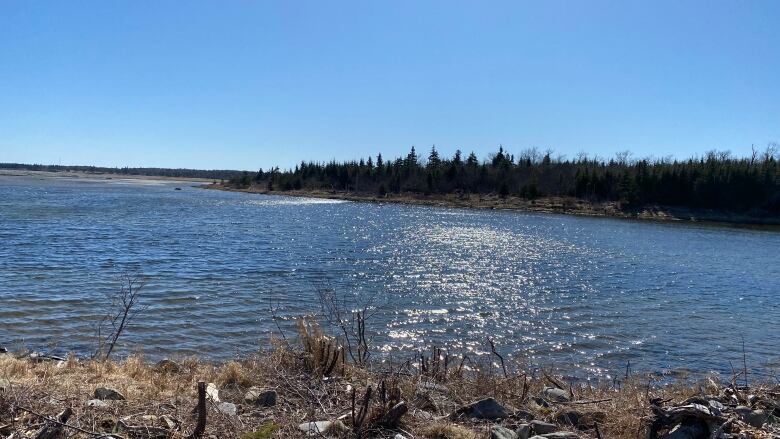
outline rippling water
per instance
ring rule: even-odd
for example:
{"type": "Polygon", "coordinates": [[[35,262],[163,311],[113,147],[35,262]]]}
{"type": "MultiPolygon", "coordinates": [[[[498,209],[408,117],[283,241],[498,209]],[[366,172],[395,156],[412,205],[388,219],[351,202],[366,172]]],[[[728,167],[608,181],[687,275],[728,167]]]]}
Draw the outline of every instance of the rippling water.
{"type": "Polygon", "coordinates": [[[296,316],[319,311],[317,288],[329,288],[360,301],[372,299],[379,309],[371,322],[375,343],[384,352],[411,351],[436,344],[457,352],[485,352],[489,336],[505,354],[526,359],[530,363],[598,375],[622,368],[628,360],[635,369],[658,371],[667,369],[728,370],[730,361],[741,365],[743,338],[750,366],[767,370],[780,366],[780,233],[701,226],[675,225],[525,213],[355,203],[210,191],[167,183],[13,177],[0,177],[0,344],[88,352],[93,340],[92,325],[104,308],[104,294],[116,289],[116,276],[128,270],[143,273],[148,281],[145,300],[149,307],[127,334],[125,350],[139,349],[151,356],[199,354],[221,359],[244,353],[264,344],[275,327],[269,314],[269,301],[275,304],[286,328],[296,316]]]}

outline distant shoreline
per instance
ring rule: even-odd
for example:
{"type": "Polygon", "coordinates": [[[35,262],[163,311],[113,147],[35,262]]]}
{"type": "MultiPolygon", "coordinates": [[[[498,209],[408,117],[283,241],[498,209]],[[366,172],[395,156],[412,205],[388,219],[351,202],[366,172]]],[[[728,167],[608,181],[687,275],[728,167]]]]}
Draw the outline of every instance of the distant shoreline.
{"type": "Polygon", "coordinates": [[[186,177],[159,176],[147,175],[94,172],[72,171],[44,171],[0,168],[0,176],[21,177],[56,178],[63,179],[91,179],[114,180],[132,180],[155,181],[167,182],[172,183],[176,182],[189,183],[211,183],[215,180],[211,179],[186,177]]]}
{"type": "Polygon", "coordinates": [[[513,196],[502,198],[497,195],[473,194],[461,196],[454,194],[422,194],[416,193],[388,194],[384,198],[369,194],[341,191],[309,190],[269,191],[256,187],[240,189],[221,184],[207,184],[199,187],[206,189],[269,195],[318,198],[361,202],[402,204],[454,208],[464,208],[486,210],[507,210],[527,212],[561,214],[581,216],[666,222],[696,223],[766,229],[780,232],[780,218],[769,216],[756,216],[716,210],[661,206],[642,206],[641,208],[621,210],[616,202],[592,202],[570,197],[543,197],[533,200],[529,200],[513,196]]]}

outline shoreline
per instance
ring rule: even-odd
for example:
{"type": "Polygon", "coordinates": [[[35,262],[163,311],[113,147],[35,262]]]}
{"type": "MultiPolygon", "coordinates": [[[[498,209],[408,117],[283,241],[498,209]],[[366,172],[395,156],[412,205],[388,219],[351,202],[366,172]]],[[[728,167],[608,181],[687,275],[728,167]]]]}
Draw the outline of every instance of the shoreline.
{"type": "Polygon", "coordinates": [[[122,174],[97,172],[67,171],[47,171],[25,170],[8,169],[0,168],[0,177],[14,177],[45,178],[69,180],[73,179],[114,181],[129,180],[135,180],[148,182],[181,183],[199,183],[212,184],[213,179],[185,177],[158,176],[134,174],[122,174]]]}
{"type": "Polygon", "coordinates": [[[340,191],[312,190],[268,191],[262,188],[252,187],[241,189],[218,184],[206,184],[198,187],[205,189],[256,194],[316,198],[373,203],[386,203],[451,208],[459,208],[483,210],[500,210],[524,212],[570,215],[586,217],[649,221],[653,222],[691,224],[706,224],[742,228],[750,228],[775,231],[780,231],[780,217],[762,216],[753,216],[730,212],[663,206],[645,206],[635,209],[621,210],[616,202],[591,202],[570,197],[544,197],[534,200],[529,200],[513,196],[501,198],[496,195],[473,194],[462,196],[454,194],[441,194],[429,195],[410,193],[380,197],[370,194],[340,191]]]}
{"type": "Polygon", "coordinates": [[[574,383],[545,370],[528,370],[516,362],[472,362],[438,349],[420,353],[414,360],[388,366],[353,361],[347,347],[308,324],[297,338],[278,342],[275,349],[256,352],[246,358],[222,362],[207,362],[194,357],[150,362],[136,354],[118,361],[52,357],[0,352],[0,438],[57,437],[64,433],[73,438],[189,438],[198,428],[203,413],[202,437],[248,439],[331,437],[346,438],[509,439],[672,438],[768,438],[780,433],[780,384],[753,380],[743,385],[738,373],[729,380],[712,376],[696,381],[660,383],[643,374],[628,372],[610,382],[574,383]],[[59,428],[59,435],[40,436],[41,430],[59,428]]]}

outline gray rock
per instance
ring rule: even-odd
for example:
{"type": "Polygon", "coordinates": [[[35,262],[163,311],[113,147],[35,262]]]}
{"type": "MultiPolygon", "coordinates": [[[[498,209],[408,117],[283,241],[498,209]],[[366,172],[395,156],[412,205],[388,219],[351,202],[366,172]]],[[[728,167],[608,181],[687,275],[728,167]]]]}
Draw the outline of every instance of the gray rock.
{"type": "Polygon", "coordinates": [[[94,407],[103,408],[108,407],[111,405],[110,404],[102,400],[98,399],[92,399],[87,401],[86,401],[85,405],[88,407],[94,407]]]}
{"type": "Polygon", "coordinates": [[[126,398],[121,393],[116,390],[112,388],[103,387],[95,388],[94,395],[95,399],[104,400],[125,400],[126,398]]]}
{"type": "Polygon", "coordinates": [[[726,410],[726,406],[720,402],[716,400],[709,400],[708,403],[709,408],[716,411],[720,413],[726,410]]]}
{"type": "Polygon", "coordinates": [[[502,426],[493,426],[490,431],[490,439],[517,439],[518,435],[513,431],[509,429],[502,426]]]}
{"type": "Polygon", "coordinates": [[[431,421],[435,419],[435,416],[431,413],[427,411],[423,410],[416,409],[412,411],[412,416],[418,419],[425,421],[431,421]]]}
{"type": "Polygon", "coordinates": [[[237,412],[237,407],[235,404],[227,402],[220,402],[217,406],[218,411],[227,415],[232,416],[236,416],[237,412]]]}
{"type": "Polygon", "coordinates": [[[554,424],[547,423],[542,421],[535,420],[530,422],[531,427],[534,433],[538,435],[542,435],[554,432],[558,429],[554,424]]]}
{"type": "Polygon", "coordinates": [[[0,354],[6,353],[8,352],[7,348],[0,346],[0,354]]]}
{"type": "Polygon", "coordinates": [[[548,388],[543,389],[542,394],[543,397],[550,400],[561,402],[569,401],[570,397],[569,398],[569,393],[564,390],[556,388],[550,387],[546,387],[548,388]]]}
{"type": "Polygon", "coordinates": [[[454,419],[461,417],[466,417],[478,419],[496,420],[508,418],[510,414],[507,409],[493,398],[487,398],[462,407],[457,410],[449,416],[454,419]]]}
{"type": "Polygon", "coordinates": [[[11,384],[9,380],[1,378],[0,379],[0,391],[5,391],[9,389],[10,389],[11,384]]]}
{"type": "Polygon", "coordinates": [[[528,424],[520,424],[516,430],[515,432],[518,438],[519,439],[529,439],[529,438],[531,434],[531,426],[528,424]]]}
{"type": "Polygon", "coordinates": [[[766,422],[770,420],[771,413],[760,409],[754,410],[748,407],[742,406],[738,406],[734,410],[740,417],[743,421],[752,426],[756,428],[761,428],[766,422]]]}
{"type": "Polygon", "coordinates": [[[307,433],[311,436],[320,436],[321,434],[334,432],[332,433],[343,431],[346,427],[339,421],[317,421],[315,422],[311,422],[299,424],[298,428],[302,431],[307,433]]]}
{"type": "Polygon", "coordinates": [[[252,387],[245,393],[244,397],[244,401],[248,403],[260,406],[268,407],[276,405],[277,401],[277,392],[274,390],[264,390],[257,387],[252,387]]]}

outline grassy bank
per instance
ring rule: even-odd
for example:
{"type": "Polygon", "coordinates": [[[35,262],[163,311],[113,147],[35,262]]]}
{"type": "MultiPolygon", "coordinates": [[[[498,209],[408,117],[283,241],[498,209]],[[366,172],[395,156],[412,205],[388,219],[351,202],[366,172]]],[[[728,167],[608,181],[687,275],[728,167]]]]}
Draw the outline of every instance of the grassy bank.
{"type": "Polygon", "coordinates": [[[662,438],[775,437],[780,433],[780,385],[737,386],[738,374],[729,384],[706,378],[703,382],[654,385],[646,376],[634,375],[599,385],[571,383],[542,371],[523,371],[520,365],[505,364],[498,356],[486,362],[453,357],[435,349],[412,360],[395,364],[355,364],[345,348],[313,326],[304,326],[298,339],[238,361],[215,364],[192,358],[151,363],[136,355],[119,362],[66,359],[43,359],[0,353],[0,437],[145,438],[191,437],[199,421],[197,382],[208,383],[205,432],[195,436],[244,439],[315,437],[373,438],[520,438],[544,433],[547,438],[662,438]],[[311,432],[316,424],[325,432],[311,432]],[[54,429],[59,436],[45,436],[54,429]]]}
{"type": "Polygon", "coordinates": [[[542,197],[532,200],[514,196],[501,197],[495,194],[484,195],[476,194],[429,194],[415,193],[387,194],[381,197],[372,194],[342,191],[310,190],[279,190],[269,191],[261,186],[251,186],[244,188],[237,188],[224,184],[208,184],[200,187],[212,189],[261,194],[307,197],[375,203],[390,203],[445,207],[496,210],[510,210],[583,216],[656,221],[712,223],[729,225],[756,226],[773,230],[780,230],[780,217],[768,215],[751,215],[711,209],[696,209],[662,206],[646,206],[634,208],[622,208],[618,202],[591,202],[571,197],[542,197]]]}

